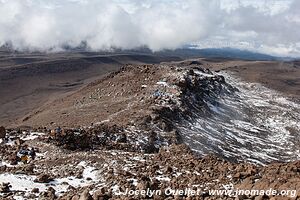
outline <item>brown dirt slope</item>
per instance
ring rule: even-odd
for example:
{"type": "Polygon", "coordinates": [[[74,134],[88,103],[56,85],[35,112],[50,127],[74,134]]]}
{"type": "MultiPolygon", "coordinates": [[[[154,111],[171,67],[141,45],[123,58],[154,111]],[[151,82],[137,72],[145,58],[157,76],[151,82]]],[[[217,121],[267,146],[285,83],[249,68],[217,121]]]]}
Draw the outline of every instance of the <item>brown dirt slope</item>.
{"type": "Polygon", "coordinates": [[[93,81],[101,78],[104,74],[119,69],[123,64],[128,63],[138,64],[145,63],[158,63],[162,61],[166,61],[179,58],[173,58],[144,55],[128,55],[124,54],[108,55],[102,55],[94,53],[82,53],[66,53],[48,54],[32,53],[24,54],[2,53],[0,56],[0,124],[8,126],[14,126],[16,119],[20,119],[33,110],[45,104],[75,91],[93,81]]]}

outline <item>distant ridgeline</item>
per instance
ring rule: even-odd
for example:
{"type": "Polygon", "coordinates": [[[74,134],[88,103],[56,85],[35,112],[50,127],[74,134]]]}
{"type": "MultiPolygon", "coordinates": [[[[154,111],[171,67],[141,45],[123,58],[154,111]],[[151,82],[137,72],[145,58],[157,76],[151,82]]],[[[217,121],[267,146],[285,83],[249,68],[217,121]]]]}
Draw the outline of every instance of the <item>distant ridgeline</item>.
{"type": "MultiPolygon", "coordinates": [[[[92,53],[109,55],[118,54],[141,54],[161,56],[169,56],[180,57],[184,59],[189,58],[201,57],[212,58],[221,58],[236,59],[249,60],[272,61],[281,60],[285,61],[289,61],[298,59],[300,58],[282,57],[278,57],[260,53],[250,51],[231,48],[206,48],[200,49],[199,47],[191,45],[187,45],[182,48],[180,48],[173,50],[163,50],[155,52],[152,51],[148,48],[144,46],[139,48],[131,49],[121,49],[112,47],[110,51],[104,50],[100,50],[96,52],[90,49],[86,43],[82,42],[78,47],[72,47],[68,45],[63,45],[60,49],[60,51],[75,52],[88,52],[92,53]]],[[[21,53],[23,51],[28,53],[33,51],[35,52],[38,50],[29,50],[31,49],[23,50],[19,50],[15,49],[11,43],[6,43],[0,47],[0,52],[17,52],[21,53]]],[[[46,51],[52,52],[57,50],[49,49],[46,51]]]]}

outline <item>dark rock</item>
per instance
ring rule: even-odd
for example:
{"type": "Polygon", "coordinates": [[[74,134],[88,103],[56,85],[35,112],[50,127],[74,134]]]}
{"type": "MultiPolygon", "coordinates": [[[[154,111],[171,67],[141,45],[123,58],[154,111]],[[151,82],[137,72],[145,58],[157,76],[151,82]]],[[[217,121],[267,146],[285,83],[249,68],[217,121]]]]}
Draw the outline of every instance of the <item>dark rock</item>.
{"type": "Polygon", "coordinates": [[[41,174],[41,175],[37,177],[34,181],[34,182],[43,183],[48,183],[54,180],[52,178],[51,179],[49,175],[45,174],[41,174]]]}
{"type": "Polygon", "coordinates": [[[2,165],[4,166],[0,166],[0,172],[4,172],[7,168],[6,165],[2,165]]]}
{"type": "Polygon", "coordinates": [[[83,178],[82,171],[81,171],[77,173],[76,178],[79,179],[83,178]]]}
{"type": "Polygon", "coordinates": [[[195,74],[194,70],[190,69],[191,70],[188,70],[187,74],[193,76],[195,74]]]}
{"type": "Polygon", "coordinates": [[[153,153],[157,153],[159,152],[159,148],[155,147],[154,143],[148,143],[141,146],[143,152],[146,153],[150,154],[153,153]]]}
{"type": "Polygon", "coordinates": [[[6,137],[6,131],[4,127],[2,125],[0,128],[0,139],[2,139],[6,137]]]}
{"type": "Polygon", "coordinates": [[[20,160],[20,159],[17,155],[17,153],[15,153],[11,154],[8,158],[8,159],[11,165],[17,165],[20,160]]]}
{"type": "Polygon", "coordinates": [[[6,193],[10,192],[10,187],[11,187],[10,183],[2,183],[0,186],[0,193],[6,193]]]}
{"type": "Polygon", "coordinates": [[[121,133],[123,134],[118,135],[116,141],[120,143],[126,143],[127,141],[127,137],[125,133],[121,133]]]}
{"type": "Polygon", "coordinates": [[[172,173],[173,169],[171,168],[173,167],[167,166],[165,170],[166,173],[172,173]]]}
{"type": "Polygon", "coordinates": [[[92,148],[93,141],[90,135],[83,131],[78,132],[73,130],[64,130],[64,134],[57,134],[55,138],[53,138],[54,141],[56,145],[61,146],[62,146],[67,149],[71,150],[84,149],[88,149],[92,148]]]}
{"type": "Polygon", "coordinates": [[[39,193],[39,188],[33,188],[31,192],[34,193],[39,193]]]}
{"type": "Polygon", "coordinates": [[[198,61],[194,60],[195,61],[192,61],[188,64],[191,65],[202,65],[202,63],[198,61]]]}

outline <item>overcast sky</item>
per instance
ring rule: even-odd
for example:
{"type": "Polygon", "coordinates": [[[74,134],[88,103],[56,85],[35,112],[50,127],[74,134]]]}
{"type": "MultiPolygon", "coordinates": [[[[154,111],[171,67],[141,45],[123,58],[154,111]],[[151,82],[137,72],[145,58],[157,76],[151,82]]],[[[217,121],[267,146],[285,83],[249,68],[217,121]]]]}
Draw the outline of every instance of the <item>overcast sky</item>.
{"type": "Polygon", "coordinates": [[[295,56],[300,57],[300,0],[294,0],[175,0],[52,0],[0,0],[0,45],[10,41],[16,49],[47,50],[52,49],[59,50],[62,45],[78,46],[82,41],[86,41],[91,50],[108,50],[115,47],[127,49],[146,46],[155,51],[165,49],[174,49],[191,43],[201,48],[208,48],[231,47],[244,49],[282,56],[295,56]]]}

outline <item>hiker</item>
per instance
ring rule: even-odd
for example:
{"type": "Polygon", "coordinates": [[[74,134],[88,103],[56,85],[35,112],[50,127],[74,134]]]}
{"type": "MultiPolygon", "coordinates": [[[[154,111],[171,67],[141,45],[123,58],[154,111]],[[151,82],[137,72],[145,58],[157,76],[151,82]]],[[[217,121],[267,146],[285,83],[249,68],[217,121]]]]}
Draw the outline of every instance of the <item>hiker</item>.
{"type": "Polygon", "coordinates": [[[22,163],[23,162],[25,165],[27,163],[29,159],[28,155],[28,151],[25,149],[24,148],[20,149],[20,150],[17,154],[17,155],[20,159],[22,163]]]}
{"type": "Polygon", "coordinates": [[[17,155],[20,159],[22,163],[23,162],[25,164],[29,163],[30,161],[35,159],[36,155],[35,149],[33,148],[30,149],[30,150],[26,147],[22,147],[17,154],[17,155]]]}
{"type": "Polygon", "coordinates": [[[34,160],[36,156],[36,152],[35,152],[34,148],[31,148],[30,152],[29,150],[29,156],[30,156],[32,160],[34,160]]]}
{"type": "Polygon", "coordinates": [[[62,130],[60,126],[58,127],[57,127],[55,131],[57,135],[58,134],[62,134],[61,133],[62,130]]]}

